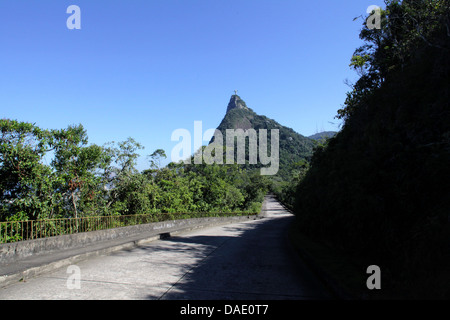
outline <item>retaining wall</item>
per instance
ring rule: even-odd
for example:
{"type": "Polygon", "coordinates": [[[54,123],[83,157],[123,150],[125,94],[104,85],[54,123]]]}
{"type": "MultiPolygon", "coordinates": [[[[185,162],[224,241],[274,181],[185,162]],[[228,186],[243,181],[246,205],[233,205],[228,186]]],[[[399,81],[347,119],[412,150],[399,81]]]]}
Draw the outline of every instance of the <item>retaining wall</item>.
{"type": "Polygon", "coordinates": [[[21,241],[12,243],[0,244],[0,264],[9,263],[32,256],[47,254],[58,251],[86,247],[93,244],[121,238],[125,239],[142,235],[142,238],[147,238],[164,234],[195,229],[253,219],[255,219],[255,216],[235,216],[233,217],[213,217],[166,221],[125,227],[66,235],[57,236],[32,240],[21,241]]]}

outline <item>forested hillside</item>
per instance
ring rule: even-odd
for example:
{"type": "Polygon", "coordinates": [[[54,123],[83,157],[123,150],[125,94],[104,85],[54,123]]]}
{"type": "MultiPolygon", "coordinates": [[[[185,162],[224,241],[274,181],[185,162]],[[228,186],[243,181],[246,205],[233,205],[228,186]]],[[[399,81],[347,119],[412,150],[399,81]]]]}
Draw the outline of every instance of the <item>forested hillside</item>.
{"type": "Polygon", "coordinates": [[[440,0],[420,1],[386,1],[386,8],[382,13],[381,29],[369,29],[365,25],[360,35],[366,44],[356,50],[350,64],[361,76],[348,94],[343,108],[338,111],[338,117],[345,121],[342,130],[324,146],[317,148],[312,159],[310,169],[296,189],[295,209],[301,232],[352,258],[363,271],[370,265],[381,266],[383,291],[397,297],[450,298],[450,131],[450,13],[449,2],[440,0]]]}

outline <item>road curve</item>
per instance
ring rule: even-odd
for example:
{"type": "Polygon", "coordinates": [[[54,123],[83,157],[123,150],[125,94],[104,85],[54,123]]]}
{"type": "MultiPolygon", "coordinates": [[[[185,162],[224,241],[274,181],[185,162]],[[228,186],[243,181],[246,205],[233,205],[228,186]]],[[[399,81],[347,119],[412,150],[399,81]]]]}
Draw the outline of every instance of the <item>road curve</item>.
{"type": "Polygon", "coordinates": [[[289,246],[286,236],[287,229],[293,218],[273,197],[267,197],[264,206],[263,219],[242,222],[193,231],[182,235],[163,240],[159,240],[133,249],[118,251],[106,256],[100,256],[80,262],[73,268],[66,268],[35,278],[0,289],[0,299],[83,299],[96,300],[107,299],[196,300],[268,300],[326,299],[330,297],[319,281],[297,257],[289,246]]]}

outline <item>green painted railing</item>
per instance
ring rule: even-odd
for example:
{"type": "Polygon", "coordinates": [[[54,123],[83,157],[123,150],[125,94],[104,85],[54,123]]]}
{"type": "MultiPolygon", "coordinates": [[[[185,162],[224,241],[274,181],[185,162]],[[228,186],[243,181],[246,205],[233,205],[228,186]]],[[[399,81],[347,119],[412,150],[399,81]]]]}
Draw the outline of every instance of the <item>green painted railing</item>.
{"type": "Polygon", "coordinates": [[[191,218],[254,215],[257,213],[249,213],[235,212],[233,213],[157,213],[137,215],[105,216],[70,218],[37,220],[15,221],[0,222],[0,243],[6,243],[19,241],[36,239],[61,235],[102,230],[148,223],[191,218]]]}

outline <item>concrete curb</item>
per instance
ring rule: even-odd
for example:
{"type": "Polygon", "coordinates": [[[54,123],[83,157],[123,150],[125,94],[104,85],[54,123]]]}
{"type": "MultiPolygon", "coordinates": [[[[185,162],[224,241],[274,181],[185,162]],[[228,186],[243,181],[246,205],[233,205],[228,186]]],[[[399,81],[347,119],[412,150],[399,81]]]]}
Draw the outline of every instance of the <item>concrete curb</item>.
{"type": "MultiPolygon", "coordinates": [[[[225,217],[207,219],[198,224],[194,222],[189,224],[190,221],[186,221],[188,226],[182,226],[173,228],[163,228],[156,230],[152,233],[145,235],[136,235],[132,238],[128,237],[124,239],[122,243],[113,245],[108,244],[108,240],[102,241],[95,246],[80,248],[74,248],[74,253],[72,254],[66,250],[39,255],[37,262],[25,263],[20,267],[20,260],[12,263],[18,266],[15,270],[5,273],[0,264],[0,288],[8,286],[12,284],[30,279],[79,262],[94,257],[109,254],[121,250],[129,250],[146,244],[153,241],[168,238],[174,235],[186,233],[194,230],[233,223],[261,219],[262,217],[258,215],[256,216],[244,216],[224,218],[225,217]],[[62,251],[65,251],[65,257],[61,257],[62,251]],[[75,253],[83,249],[85,252],[79,253],[75,253]]],[[[196,220],[194,219],[185,219],[188,220],[196,220]]]]}

